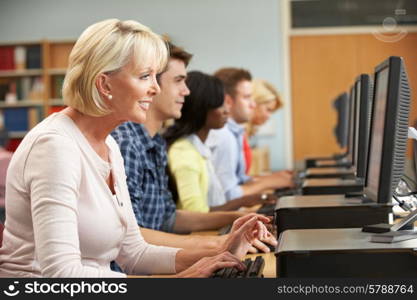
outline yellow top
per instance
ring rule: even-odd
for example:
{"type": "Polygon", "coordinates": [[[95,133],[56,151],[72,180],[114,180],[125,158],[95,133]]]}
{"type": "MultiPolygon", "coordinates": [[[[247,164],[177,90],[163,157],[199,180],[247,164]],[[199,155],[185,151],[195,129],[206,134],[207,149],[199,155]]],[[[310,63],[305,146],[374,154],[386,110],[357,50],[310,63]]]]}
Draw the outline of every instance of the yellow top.
{"type": "Polygon", "coordinates": [[[209,208],[207,199],[208,191],[208,173],[206,160],[189,141],[183,137],[172,144],[168,152],[168,164],[177,186],[179,200],[177,205],[179,209],[201,212],[208,212],[209,208]]]}

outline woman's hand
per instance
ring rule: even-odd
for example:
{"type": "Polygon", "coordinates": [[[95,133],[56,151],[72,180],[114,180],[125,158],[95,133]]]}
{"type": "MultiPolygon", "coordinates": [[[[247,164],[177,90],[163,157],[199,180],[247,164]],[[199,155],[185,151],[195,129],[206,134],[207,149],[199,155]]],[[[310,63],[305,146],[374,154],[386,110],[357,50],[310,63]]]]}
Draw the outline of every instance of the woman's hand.
{"type": "Polygon", "coordinates": [[[252,245],[253,246],[249,248],[248,252],[251,253],[259,253],[260,251],[265,253],[269,253],[271,251],[269,247],[265,244],[268,244],[275,247],[279,244],[274,236],[274,235],[269,232],[267,232],[267,237],[261,240],[257,239],[256,239],[252,245]]]}
{"type": "Polygon", "coordinates": [[[253,246],[259,246],[262,251],[269,252],[269,249],[266,245],[260,246],[261,241],[267,241],[272,243],[276,242],[272,235],[268,231],[264,224],[270,222],[269,218],[263,216],[255,213],[251,213],[236,220],[233,224],[231,232],[228,236],[223,246],[223,251],[228,251],[235,255],[241,260],[253,246]]]}
{"type": "Polygon", "coordinates": [[[216,271],[223,268],[231,267],[235,267],[239,270],[244,270],[245,266],[237,257],[229,252],[225,251],[215,256],[209,257],[205,257],[201,259],[191,266],[182,272],[178,273],[176,277],[185,278],[205,278],[209,277],[216,271]]]}

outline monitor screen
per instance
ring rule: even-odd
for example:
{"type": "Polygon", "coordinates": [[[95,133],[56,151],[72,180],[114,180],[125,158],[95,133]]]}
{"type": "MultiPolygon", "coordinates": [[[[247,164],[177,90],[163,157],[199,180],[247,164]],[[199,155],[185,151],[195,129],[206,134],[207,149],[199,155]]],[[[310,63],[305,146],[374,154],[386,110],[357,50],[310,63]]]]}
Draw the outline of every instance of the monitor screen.
{"type": "Polygon", "coordinates": [[[334,129],[334,133],[338,144],[341,148],[347,147],[348,138],[349,122],[348,117],[349,119],[349,108],[348,97],[347,93],[343,93],[334,100],[333,105],[336,111],[337,115],[337,123],[334,129]]]}
{"type": "Polygon", "coordinates": [[[354,139],[355,141],[355,124],[356,120],[355,119],[356,103],[355,86],[353,86],[350,91],[349,102],[349,129],[348,150],[348,161],[349,163],[353,163],[355,152],[354,139]]]}
{"type": "Polygon", "coordinates": [[[370,77],[366,74],[361,74],[356,82],[356,98],[357,96],[356,123],[355,148],[356,149],[354,159],[355,169],[356,173],[355,174],[357,178],[365,179],[366,174],[366,167],[368,152],[369,134],[370,128],[370,124],[372,105],[372,91],[371,93],[372,83],[370,77]]]}
{"type": "Polygon", "coordinates": [[[360,80],[357,80],[355,84],[355,101],[356,105],[355,114],[355,129],[354,144],[353,148],[355,149],[352,163],[355,170],[357,169],[358,160],[359,134],[360,117],[361,99],[361,84],[360,80]]]}
{"type": "Polygon", "coordinates": [[[386,108],[387,104],[387,99],[388,81],[389,69],[385,68],[376,74],[375,83],[374,111],[373,115],[371,128],[372,132],[371,136],[369,154],[369,159],[367,177],[367,187],[373,195],[378,195],[379,182],[380,176],[380,166],[382,162],[383,138],[386,108]]]}

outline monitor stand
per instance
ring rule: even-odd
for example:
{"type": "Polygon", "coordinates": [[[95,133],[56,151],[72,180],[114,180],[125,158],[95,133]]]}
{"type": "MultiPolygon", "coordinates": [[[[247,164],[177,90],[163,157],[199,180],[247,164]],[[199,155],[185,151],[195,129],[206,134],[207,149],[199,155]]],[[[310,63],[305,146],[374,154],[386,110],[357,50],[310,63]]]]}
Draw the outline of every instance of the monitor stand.
{"type": "Polygon", "coordinates": [[[277,227],[277,237],[282,232],[289,229],[335,228],[352,228],[354,227],[361,228],[365,225],[380,223],[388,223],[389,219],[389,214],[392,213],[392,203],[383,204],[379,204],[362,197],[347,197],[344,195],[320,195],[318,196],[295,196],[283,197],[278,200],[275,209],[275,220],[277,227]]]}
{"type": "Polygon", "coordinates": [[[417,210],[414,210],[407,216],[400,221],[394,224],[382,223],[371,225],[364,226],[361,231],[366,232],[373,233],[371,240],[372,242],[381,243],[393,243],[405,240],[413,239],[417,239],[417,230],[414,229],[414,222],[417,218],[417,210]]]}

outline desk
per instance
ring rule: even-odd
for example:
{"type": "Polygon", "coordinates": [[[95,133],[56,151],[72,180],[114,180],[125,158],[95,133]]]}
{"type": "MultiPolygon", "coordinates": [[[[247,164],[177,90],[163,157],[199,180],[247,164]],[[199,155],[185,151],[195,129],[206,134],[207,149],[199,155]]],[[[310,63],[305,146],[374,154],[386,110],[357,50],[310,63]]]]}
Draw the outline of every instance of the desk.
{"type": "Polygon", "coordinates": [[[318,229],[286,230],[281,234],[277,251],[278,273],[280,277],[294,278],[311,277],[309,278],[340,277],[399,278],[415,278],[417,274],[417,258],[416,254],[417,240],[413,239],[394,243],[377,243],[369,242],[372,234],[363,232],[358,228],[340,228],[336,229],[318,229]]]}

